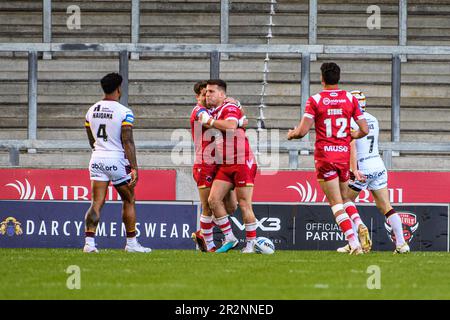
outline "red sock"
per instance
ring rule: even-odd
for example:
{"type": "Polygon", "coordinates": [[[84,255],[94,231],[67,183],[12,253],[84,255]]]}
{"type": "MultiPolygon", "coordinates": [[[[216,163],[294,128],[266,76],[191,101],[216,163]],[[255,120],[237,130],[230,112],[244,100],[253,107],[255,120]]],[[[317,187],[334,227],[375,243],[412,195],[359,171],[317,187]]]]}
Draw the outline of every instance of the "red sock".
{"type": "Polygon", "coordinates": [[[226,216],[216,219],[216,223],[219,227],[225,236],[232,234],[232,231],[230,222],[228,218],[228,216],[226,216]]]}
{"type": "Polygon", "coordinates": [[[350,219],[346,213],[344,212],[336,217],[336,221],[339,226],[341,230],[344,234],[347,240],[355,237],[352,226],[352,223],[350,219]]]}
{"type": "Polygon", "coordinates": [[[201,215],[200,220],[200,227],[204,238],[206,242],[210,242],[213,241],[213,229],[214,225],[212,222],[212,217],[201,215]]]}
{"type": "Polygon", "coordinates": [[[362,221],[359,214],[357,209],[354,203],[350,201],[344,204],[344,207],[345,211],[353,222],[355,223],[356,227],[359,227],[360,224],[362,224],[362,221]]]}

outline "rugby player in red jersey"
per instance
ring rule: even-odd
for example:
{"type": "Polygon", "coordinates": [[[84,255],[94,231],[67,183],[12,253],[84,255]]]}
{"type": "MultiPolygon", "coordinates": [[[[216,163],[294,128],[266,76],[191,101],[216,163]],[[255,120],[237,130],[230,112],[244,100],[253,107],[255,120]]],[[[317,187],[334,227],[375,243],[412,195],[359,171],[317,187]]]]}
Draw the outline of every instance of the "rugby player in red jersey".
{"type": "MultiPolygon", "coordinates": [[[[214,143],[213,132],[204,133],[209,129],[208,125],[202,124],[199,120],[203,113],[208,114],[212,111],[210,106],[206,106],[206,81],[199,81],[194,86],[194,91],[196,95],[197,105],[192,109],[190,120],[192,137],[194,141],[195,155],[193,170],[193,176],[198,188],[200,200],[202,205],[202,213],[200,217],[200,225],[201,229],[192,234],[192,238],[197,244],[200,250],[204,252],[214,252],[216,248],[213,239],[213,228],[216,223],[225,235],[232,234],[231,225],[227,216],[215,221],[208,203],[208,199],[213,181],[217,171],[214,152],[209,152],[207,148],[214,143]]],[[[235,192],[232,190],[225,195],[224,201],[225,209],[228,214],[232,214],[237,208],[237,201],[235,192]]],[[[240,124],[244,125],[245,118],[241,118],[240,124]]],[[[231,98],[227,98],[227,101],[237,102],[231,98]]],[[[209,147],[209,150],[214,151],[214,148],[209,147]]]]}
{"type": "MultiPolygon", "coordinates": [[[[241,210],[245,226],[246,234],[246,244],[242,251],[244,253],[250,253],[254,252],[254,244],[256,240],[256,229],[257,225],[255,216],[252,207],[252,200],[254,181],[256,175],[257,167],[256,161],[250,147],[244,128],[240,127],[240,120],[243,116],[242,110],[235,104],[226,101],[226,83],[219,79],[207,81],[207,89],[206,96],[207,104],[215,108],[211,117],[203,112],[201,122],[222,131],[222,141],[216,141],[216,152],[220,153],[221,164],[219,166],[211,190],[208,201],[211,209],[215,217],[220,221],[226,217],[226,211],[224,203],[224,197],[231,189],[235,188],[239,206],[241,210]]],[[[216,252],[220,253],[225,252],[235,247],[238,243],[237,238],[232,234],[226,236],[223,245],[216,252]]]]}
{"type": "Polygon", "coordinates": [[[315,151],[314,155],[316,172],[319,183],[328,200],[337,223],[344,234],[351,249],[349,254],[364,254],[360,241],[364,242],[368,233],[367,228],[361,231],[358,238],[353,231],[351,220],[344,209],[343,200],[349,191],[348,186],[350,163],[350,143],[352,139],[358,139],[367,135],[369,131],[367,123],[362,112],[359,107],[358,100],[350,93],[337,87],[340,79],[340,68],[335,62],[321,64],[321,81],[324,89],[319,93],[310,97],[307,101],[304,114],[300,122],[299,126],[289,131],[287,136],[288,140],[301,138],[305,136],[314,123],[316,134],[315,151]],[[352,117],[358,126],[358,130],[350,130],[352,117]]]}

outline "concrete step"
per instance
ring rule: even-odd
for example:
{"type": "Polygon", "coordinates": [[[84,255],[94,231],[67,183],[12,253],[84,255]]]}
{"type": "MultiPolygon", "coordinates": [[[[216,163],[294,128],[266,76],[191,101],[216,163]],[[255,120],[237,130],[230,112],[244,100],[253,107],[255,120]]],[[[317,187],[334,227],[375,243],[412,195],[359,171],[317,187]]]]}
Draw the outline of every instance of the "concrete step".
{"type": "MultiPolygon", "coordinates": [[[[92,101],[98,100],[102,95],[101,89],[97,82],[73,81],[68,81],[48,82],[42,81],[38,83],[38,94],[41,102],[60,103],[60,97],[67,98],[64,102],[88,103],[92,104],[92,101]],[[72,95],[76,100],[70,100],[72,95]]],[[[135,96],[132,100],[142,98],[142,104],[145,97],[164,96],[173,98],[175,91],[177,96],[183,96],[192,97],[192,82],[179,82],[169,81],[163,82],[157,81],[153,83],[141,81],[130,81],[129,94],[131,97],[135,96]]],[[[409,98],[448,99],[450,94],[446,84],[438,85],[418,85],[405,83],[402,87],[402,97],[409,98]]],[[[350,91],[356,87],[365,92],[366,96],[371,97],[390,97],[391,89],[389,85],[373,84],[367,84],[356,81],[343,81],[341,87],[350,91]]],[[[260,97],[261,93],[261,82],[228,81],[228,90],[230,94],[237,97],[250,96],[260,97]]],[[[266,95],[283,98],[291,96],[298,97],[301,87],[299,83],[271,83],[266,88],[266,95]]],[[[0,89],[2,102],[7,102],[9,96],[14,96],[27,92],[27,86],[26,82],[7,83],[0,82],[0,89]]],[[[311,92],[319,92],[321,88],[318,82],[312,82],[311,87],[311,92]]]]}
{"type": "MultiPolygon", "coordinates": [[[[21,152],[19,166],[27,168],[87,168],[91,153],[88,151],[39,151],[34,154],[30,154],[25,152],[21,152]]],[[[157,152],[159,151],[138,150],[137,155],[139,167],[143,169],[148,168],[165,168],[189,170],[192,166],[193,160],[192,154],[188,153],[180,154],[171,151],[157,152]]],[[[450,155],[435,155],[401,154],[397,157],[393,157],[393,170],[442,170],[447,171],[450,167],[450,155]]],[[[313,155],[299,155],[298,168],[304,170],[314,170],[314,165],[313,155]]],[[[276,164],[279,169],[289,169],[289,157],[288,153],[279,153],[276,159],[272,159],[272,166],[276,164]]],[[[0,152],[0,167],[10,167],[9,160],[7,152],[0,152]]],[[[263,164],[260,163],[259,169],[269,168],[269,163],[263,164]]]]}
{"type": "MultiPolygon", "coordinates": [[[[191,133],[189,128],[150,129],[152,128],[142,129],[135,127],[133,133],[135,141],[179,141],[181,138],[184,141],[190,141],[191,137],[191,133]]],[[[412,130],[402,127],[401,132],[400,141],[405,142],[433,142],[438,143],[450,141],[450,131],[441,131],[437,133],[435,130],[425,131],[412,130]]],[[[38,128],[37,133],[38,139],[49,140],[55,139],[60,140],[87,140],[85,128],[79,127],[77,128],[53,128],[49,129],[43,128],[38,128]]],[[[0,140],[4,140],[27,139],[27,131],[25,128],[21,129],[15,128],[0,128],[0,140]]],[[[286,136],[287,130],[268,129],[264,132],[269,137],[274,137],[276,141],[284,141],[286,136]]],[[[380,133],[380,142],[389,142],[391,138],[391,133],[389,129],[383,127],[380,133]]],[[[315,137],[314,131],[310,131],[310,141],[314,141],[315,137]]],[[[247,130],[253,136],[257,135],[252,128],[247,130]]]]}

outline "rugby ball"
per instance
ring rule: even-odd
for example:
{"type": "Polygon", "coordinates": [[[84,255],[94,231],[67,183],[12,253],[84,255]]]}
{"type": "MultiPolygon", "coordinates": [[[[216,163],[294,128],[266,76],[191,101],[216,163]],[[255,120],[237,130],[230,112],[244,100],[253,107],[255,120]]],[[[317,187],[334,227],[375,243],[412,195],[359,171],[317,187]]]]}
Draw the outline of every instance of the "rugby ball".
{"type": "Polygon", "coordinates": [[[275,251],[275,247],[272,241],[269,239],[265,237],[258,237],[254,245],[254,249],[256,253],[265,254],[273,254],[275,251]]]}

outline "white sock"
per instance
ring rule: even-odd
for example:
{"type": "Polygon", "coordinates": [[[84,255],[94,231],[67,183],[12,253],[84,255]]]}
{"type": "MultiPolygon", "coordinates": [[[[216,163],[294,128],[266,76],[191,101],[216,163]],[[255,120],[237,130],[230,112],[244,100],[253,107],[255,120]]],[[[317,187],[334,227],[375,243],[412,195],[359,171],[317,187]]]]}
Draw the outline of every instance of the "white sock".
{"type": "Polygon", "coordinates": [[[132,237],[128,238],[127,236],[127,245],[136,245],[137,243],[136,237],[132,237]]]}
{"type": "Polygon", "coordinates": [[[405,242],[403,234],[403,229],[401,219],[397,213],[395,213],[390,216],[389,215],[388,221],[392,228],[396,239],[396,246],[400,246],[404,244],[405,242]]]}
{"type": "Polygon", "coordinates": [[[91,247],[95,247],[95,238],[93,237],[85,237],[85,244],[86,244],[91,247]]]}
{"type": "Polygon", "coordinates": [[[358,227],[352,220],[352,228],[354,232],[355,235],[358,235],[358,227]]]}

